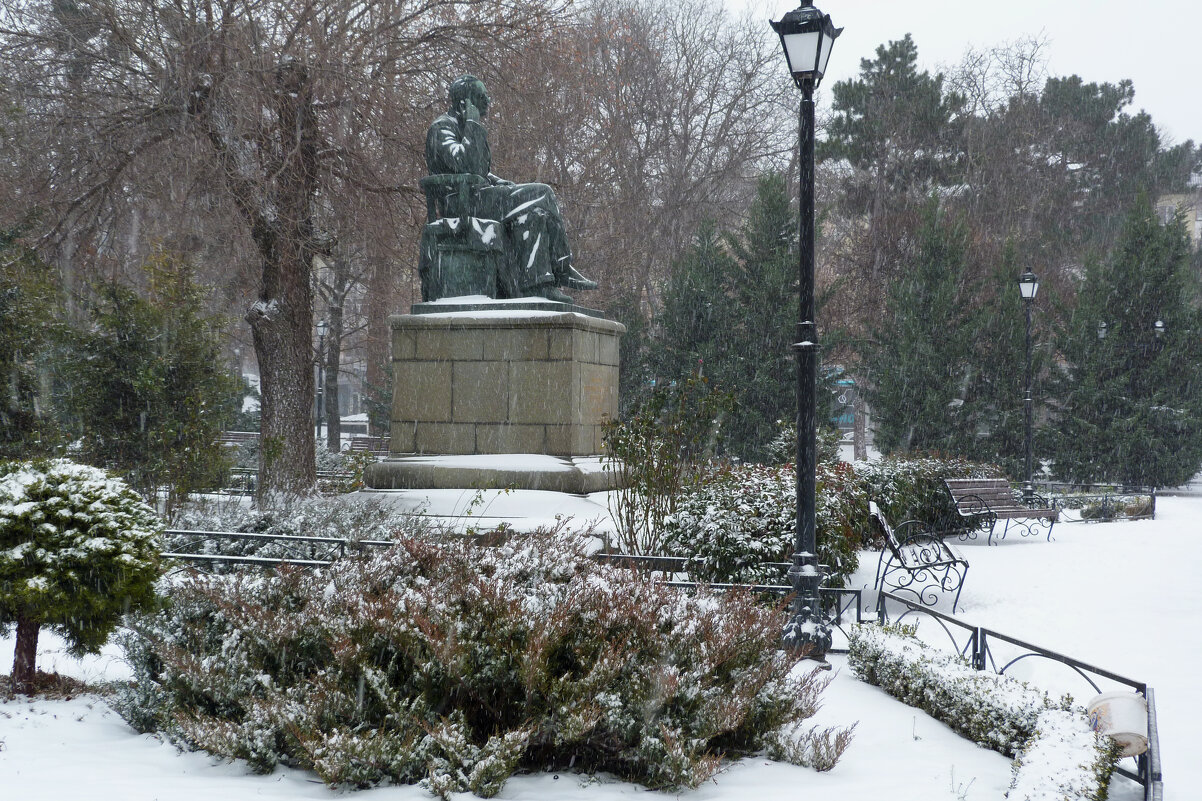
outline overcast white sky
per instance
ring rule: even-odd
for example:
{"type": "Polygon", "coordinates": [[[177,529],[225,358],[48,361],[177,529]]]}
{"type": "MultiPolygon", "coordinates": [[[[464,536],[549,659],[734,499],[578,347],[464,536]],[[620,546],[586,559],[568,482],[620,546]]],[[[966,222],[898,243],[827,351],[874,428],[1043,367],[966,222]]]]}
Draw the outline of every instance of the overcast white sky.
{"type": "MultiPolygon", "coordinates": [[[[918,48],[920,67],[932,71],[957,64],[968,46],[984,49],[1026,36],[1045,34],[1048,39],[1049,70],[1052,75],[1079,75],[1088,82],[1115,82],[1128,77],[1135,83],[1135,107],[1145,109],[1170,142],[1202,141],[1202,4],[1194,0],[1146,0],[1138,3],[1113,0],[1010,0],[990,3],[971,0],[909,0],[900,3],[883,0],[820,0],[815,4],[845,30],[836,43],[823,85],[858,75],[860,59],[873,57],[878,45],[911,33],[918,48]]],[[[768,19],[777,19],[800,4],[795,0],[723,0],[732,11],[749,10],[768,19]]]]}

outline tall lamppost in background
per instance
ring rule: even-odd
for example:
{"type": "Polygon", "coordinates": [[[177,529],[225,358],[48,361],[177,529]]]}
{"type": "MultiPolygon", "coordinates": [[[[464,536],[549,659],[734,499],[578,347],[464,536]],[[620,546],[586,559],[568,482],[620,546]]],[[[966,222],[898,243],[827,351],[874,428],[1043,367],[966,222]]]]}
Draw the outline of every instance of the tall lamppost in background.
{"type": "Polygon", "coordinates": [[[802,93],[799,116],[800,143],[799,152],[800,180],[799,203],[799,321],[793,349],[798,361],[797,459],[796,528],[795,551],[789,573],[790,581],[795,593],[792,616],[785,628],[783,640],[786,647],[806,650],[814,658],[823,659],[831,644],[830,628],[822,613],[819,588],[821,581],[817,561],[815,502],[816,494],[816,393],[818,348],[814,308],[814,155],[815,133],[813,93],[825,72],[834,41],[843,30],[834,27],[829,17],[811,5],[802,5],[771,25],[780,38],[790,72],[802,93]]]}
{"type": "Polygon", "coordinates": [[[321,320],[317,325],[318,341],[317,368],[317,381],[315,399],[316,424],[315,437],[320,442],[324,415],[323,403],[324,399],[324,388],[325,338],[328,326],[325,320],[321,320]]]}
{"type": "Polygon", "coordinates": [[[1034,487],[1032,482],[1033,470],[1033,452],[1032,425],[1033,419],[1031,320],[1031,306],[1040,286],[1036,275],[1028,268],[1018,279],[1020,295],[1024,302],[1026,326],[1025,396],[1024,400],[1025,418],[1025,450],[1026,482],[1023,488],[1023,501],[1030,507],[1034,501],[1034,487]]]}

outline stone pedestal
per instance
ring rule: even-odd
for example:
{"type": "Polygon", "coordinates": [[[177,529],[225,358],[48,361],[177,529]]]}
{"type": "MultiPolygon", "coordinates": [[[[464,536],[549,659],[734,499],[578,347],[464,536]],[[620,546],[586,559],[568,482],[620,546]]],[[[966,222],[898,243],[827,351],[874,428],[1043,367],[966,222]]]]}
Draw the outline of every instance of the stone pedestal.
{"type": "MultiPolygon", "coordinates": [[[[603,422],[618,415],[618,340],[626,328],[617,322],[564,309],[564,304],[547,304],[547,308],[515,308],[512,302],[484,302],[464,310],[441,312],[435,303],[420,304],[422,313],[392,317],[393,398],[391,428],[391,458],[372,467],[365,478],[372,488],[472,487],[472,483],[454,483],[479,472],[463,473],[471,464],[460,458],[446,460],[442,470],[432,470],[431,455],[533,454],[560,457],[564,465],[601,452],[603,422]]],[[[596,475],[580,481],[578,492],[598,489],[596,475]]],[[[527,485],[510,470],[506,471],[507,487],[527,485]]]]}

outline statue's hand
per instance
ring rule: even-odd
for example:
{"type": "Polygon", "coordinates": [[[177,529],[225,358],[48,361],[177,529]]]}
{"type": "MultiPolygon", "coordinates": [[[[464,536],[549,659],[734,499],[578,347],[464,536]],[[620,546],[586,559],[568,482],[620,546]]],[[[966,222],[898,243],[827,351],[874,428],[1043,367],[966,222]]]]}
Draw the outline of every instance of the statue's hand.
{"type": "Polygon", "coordinates": [[[493,186],[513,186],[516,184],[514,182],[494,176],[490,176],[493,186]]]}
{"type": "Polygon", "coordinates": [[[472,102],[470,98],[465,98],[463,101],[464,105],[463,110],[464,119],[468,121],[478,122],[481,118],[480,112],[476,105],[472,102]]]}

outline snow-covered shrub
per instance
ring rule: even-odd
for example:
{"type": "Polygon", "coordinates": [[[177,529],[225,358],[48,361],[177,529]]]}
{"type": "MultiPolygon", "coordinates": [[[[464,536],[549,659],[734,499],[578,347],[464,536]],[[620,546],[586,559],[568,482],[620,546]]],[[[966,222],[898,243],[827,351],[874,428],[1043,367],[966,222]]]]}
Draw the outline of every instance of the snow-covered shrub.
{"type": "Polygon", "coordinates": [[[849,664],[862,680],[878,686],[903,702],[922,709],[976,743],[1016,758],[1012,786],[1007,797],[1020,801],[1103,801],[1120,750],[1111,739],[1091,732],[1085,709],[1074,705],[1068,695],[1054,702],[1045,693],[1010,677],[973,669],[963,657],[927,646],[915,637],[913,628],[896,625],[861,624],[853,627],[849,640],[849,664]]]}
{"type": "Polygon", "coordinates": [[[964,525],[943,482],[944,478],[1001,478],[1005,476],[1000,467],[953,458],[890,458],[877,461],[856,461],[853,467],[864,490],[870,499],[876,502],[889,520],[895,525],[907,520],[919,520],[935,531],[956,530],[964,525]]]}
{"type": "Polygon", "coordinates": [[[1103,801],[1107,798],[1109,782],[1122,748],[1115,740],[1092,730],[1087,715],[1081,710],[1047,709],[1039,716],[1035,734],[1026,744],[1014,762],[1012,783],[1006,797],[1015,801],[1103,801]]]}
{"type": "Polygon", "coordinates": [[[1013,756],[1034,734],[1040,713],[1049,708],[1068,709],[1072,701],[1066,697],[1054,705],[1045,693],[1013,678],[975,669],[962,656],[926,646],[906,627],[863,624],[853,627],[849,639],[849,663],[861,679],[882,689],[907,704],[922,709],[980,745],[1013,756]]]}
{"type": "Polygon", "coordinates": [[[623,419],[607,421],[603,430],[604,471],[613,475],[615,488],[608,496],[609,510],[616,529],[618,545],[627,554],[657,554],[661,552],[664,518],[673,512],[683,492],[698,480],[714,451],[724,410],[733,401],[729,394],[713,389],[703,376],[658,386],[623,419]]]}
{"type": "MultiPolygon", "coordinates": [[[[667,553],[690,558],[690,576],[700,581],[746,583],[780,583],[781,575],[763,568],[762,563],[790,561],[795,547],[796,483],[794,468],[756,465],[727,466],[712,469],[703,479],[682,494],[673,513],[665,518],[663,539],[667,553]]],[[[867,524],[868,504],[847,464],[819,465],[817,486],[816,527],[819,562],[832,568],[827,584],[840,587],[857,566],[857,548],[867,524]]]]}
{"type": "Polygon", "coordinates": [[[833,769],[852,740],[857,723],[847,728],[830,727],[826,728],[813,727],[803,732],[797,726],[791,731],[779,729],[768,737],[766,753],[769,759],[785,762],[823,772],[833,769]]]}
{"type": "Polygon", "coordinates": [[[516,768],[607,770],[656,788],[699,785],[717,769],[721,756],[760,750],[769,732],[811,716],[825,681],[814,674],[790,675],[798,658],[779,650],[781,615],[743,593],[687,595],[588,558],[583,540],[562,535],[519,536],[493,548],[410,538],[370,558],[342,560],[328,569],[270,574],[192,575],[172,586],[166,608],[135,621],[123,644],[136,679],[116,703],[123,716],[139,731],[162,730],[180,744],[247,760],[255,770],[268,771],[279,762],[313,769],[330,785],[365,786],[383,781],[420,782],[440,796],[466,790],[491,797],[516,768]]]}
{"type": "MultiPolygon", "coordinates": [[[[777,433],[764,449],[768,463],[776,465],[794,464],[797,457],[797,440],[795,423],[791,421],[776,420],[777,433]]],[[[839,446],[842,439],[842,433],[835,427],[819,427],[816,432],[815,441],[817,463],[822,464],[833,464],[839,461],[839,446]]]]}
{"type": "MultiPolygon", "coordinates": [[[[357,540],[392,541],[404,532],[410,535],[422,533],[426,524],[394,506],[371,499],[310,496],[286,498],[286,503],[274,508],[252,508],[237,498],[196,498],[176,511],[170,522],[173,529],[251,533],[281,536],[302,536],[357,540]]],[[[276,558],[326,558],[332,555],[341,555],[341,549],[333,546],[314,547],[295,543],[198,539],[191,535],[167,536],[165,546],[167,551],[276,558]]]]}
{"type": "Polygon", "coordinates": [[[46,626],[62,636],[76,653],[97,653],[126,611],[147,604],[154,598],[154,583],[158,575],[158,531],[162,525],[157,516],[129,486],[98,469],[62,460],[0,463],[0,634],[16,623],[17,633],[13,678],[18,692],[25,692],[34,678],[36,649],[39,627],[46,626]]]}

